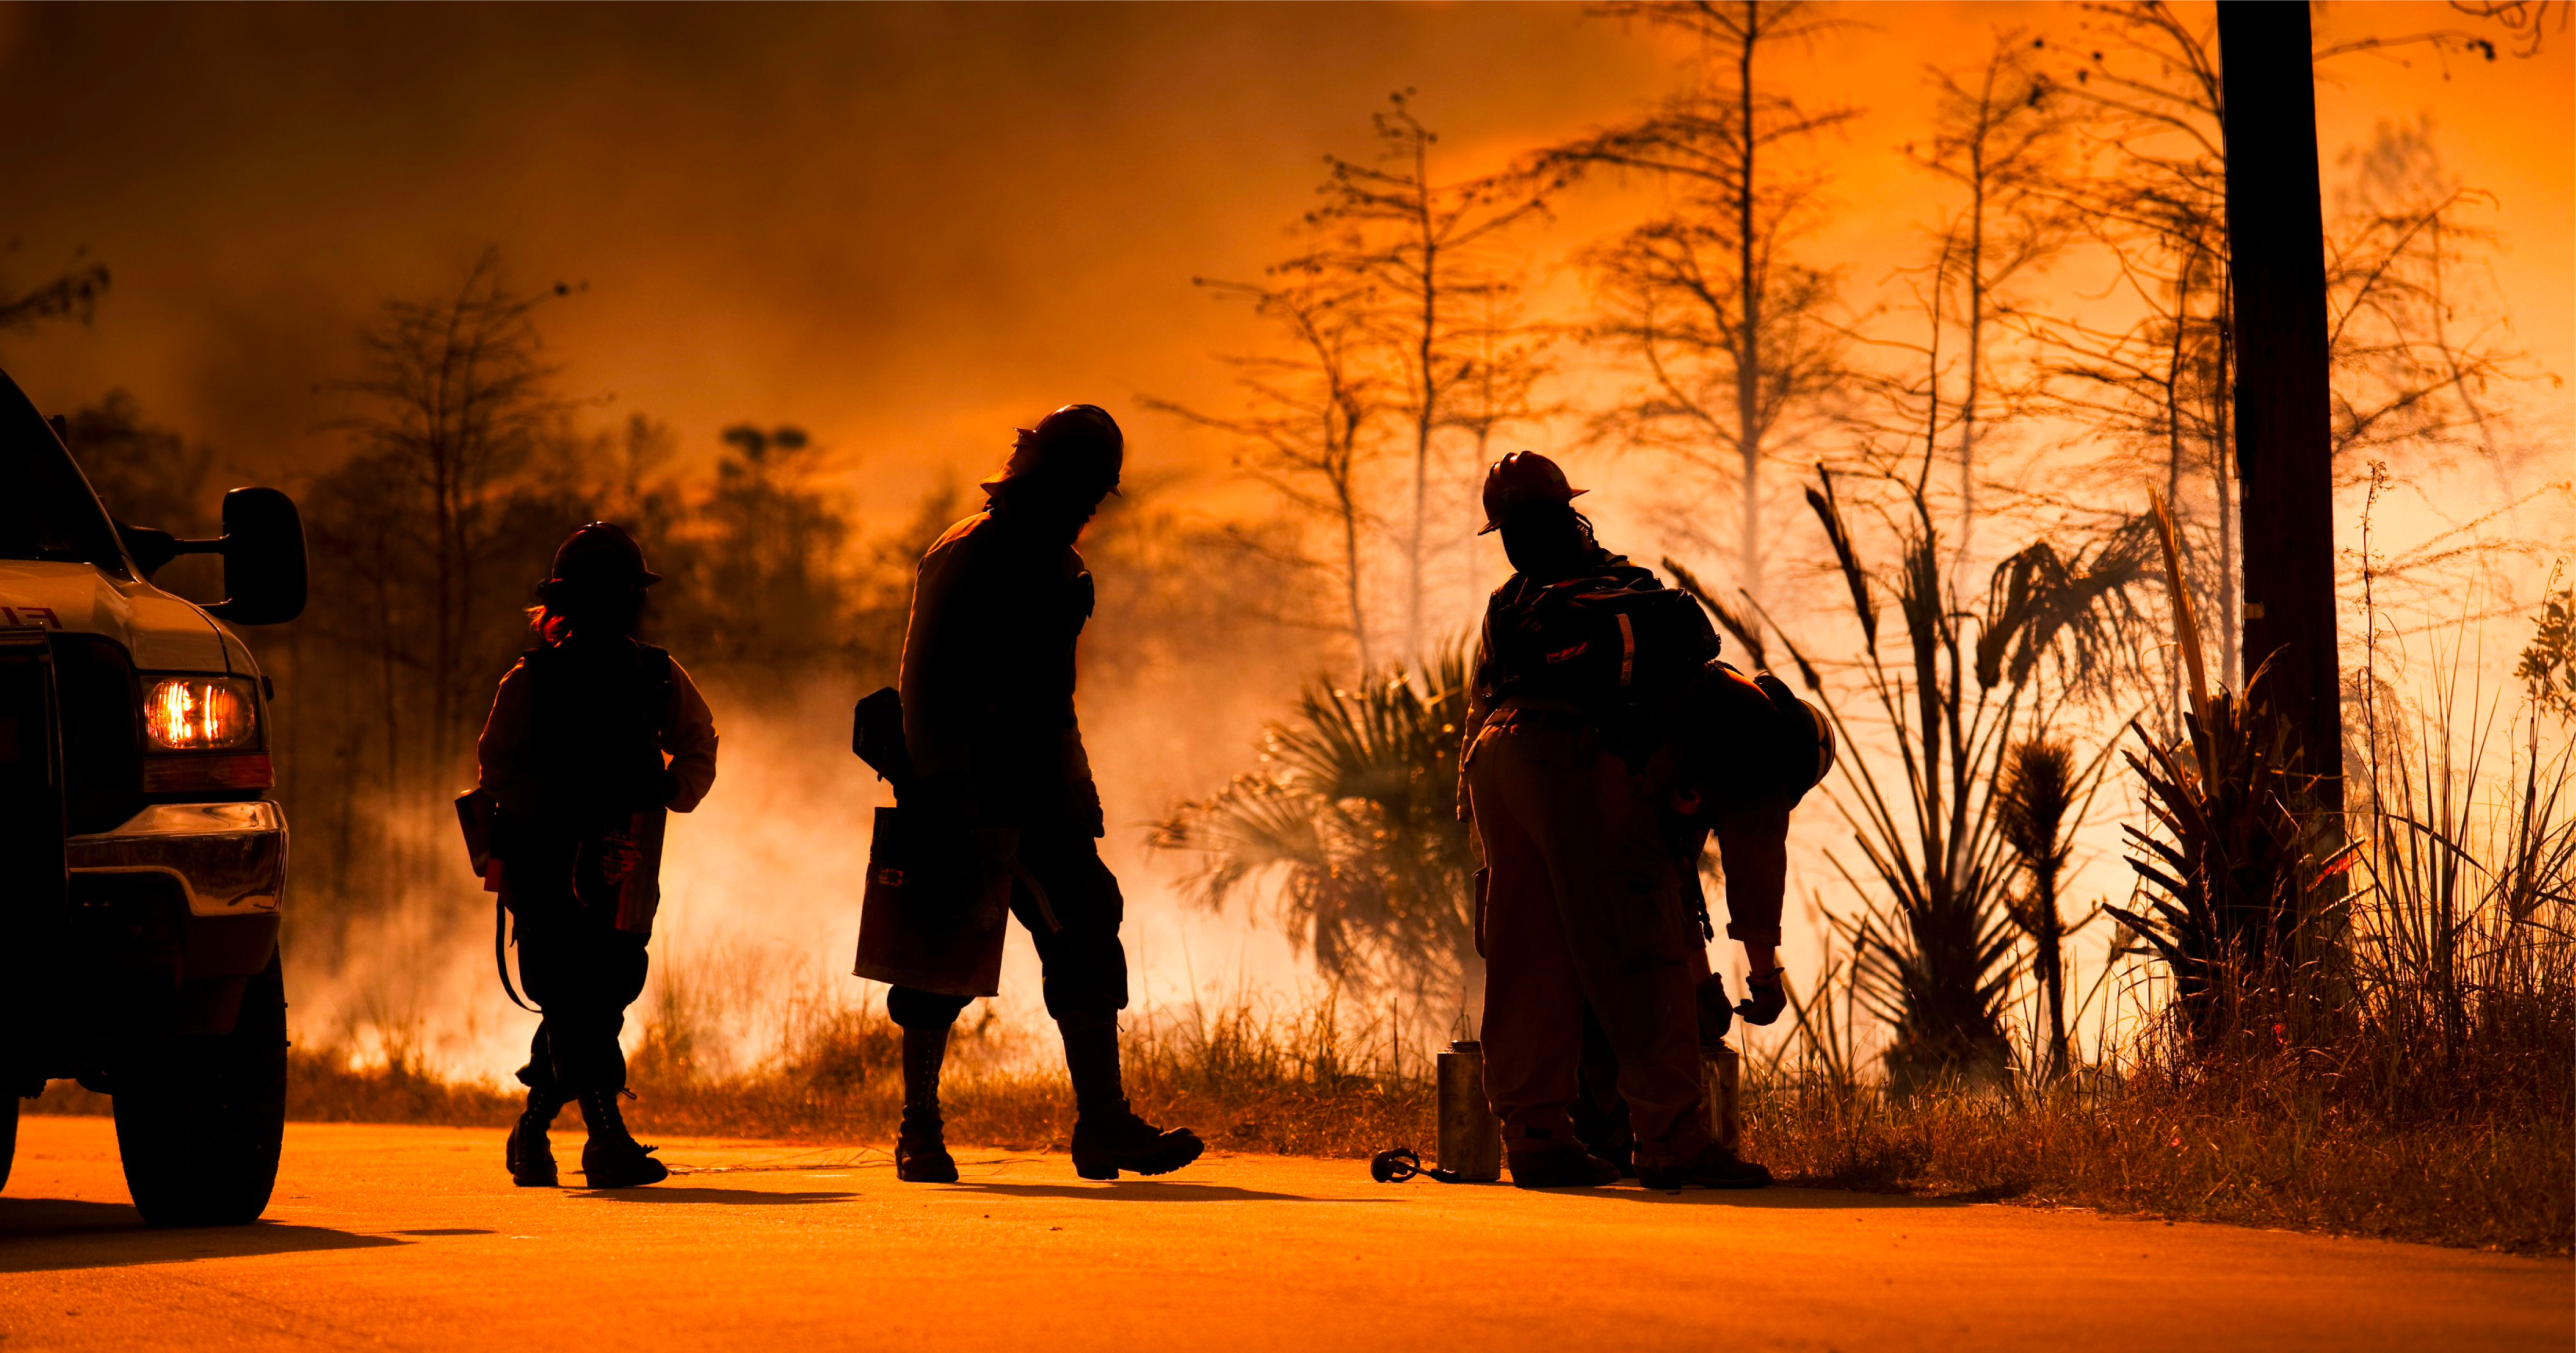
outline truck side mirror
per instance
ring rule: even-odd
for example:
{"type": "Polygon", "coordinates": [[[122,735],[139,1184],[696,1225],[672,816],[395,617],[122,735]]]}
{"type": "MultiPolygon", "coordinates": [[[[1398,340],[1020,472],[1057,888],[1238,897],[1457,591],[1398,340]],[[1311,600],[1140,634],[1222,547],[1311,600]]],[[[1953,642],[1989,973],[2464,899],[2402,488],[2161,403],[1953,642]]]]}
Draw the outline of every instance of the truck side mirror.
{"type": "Polygon", "coordinates": [[[300,513],[288,495],[276,489],[253,487],[229,490],[222,503],[223,534],[218,547],[224,561],[226,600],[206,608],[210,613],[236,624],[278,624],[297,618],[306,606],[308,585],[307,551],[300,513]]]}

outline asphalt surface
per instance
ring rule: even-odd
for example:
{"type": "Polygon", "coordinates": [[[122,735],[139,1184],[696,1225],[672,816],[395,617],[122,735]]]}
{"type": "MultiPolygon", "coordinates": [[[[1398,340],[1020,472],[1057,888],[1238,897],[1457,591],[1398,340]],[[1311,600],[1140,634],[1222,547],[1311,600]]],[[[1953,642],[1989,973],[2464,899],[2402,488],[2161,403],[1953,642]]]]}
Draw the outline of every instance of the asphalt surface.
{"type": "MultiPolygon", "coordinates": [[[[1815,1191],[1664,1194],[1629,1188],[1546,1194],[1429,1182],[1376,1186],[1360,1162],[1216,1156],[1164,1180],[1085,1183],[1063,1156],[965,1152],[958,1186],[903,1185],[882,1152],[742,1142],[675,1141],[662,1153],[682,1172],[662,1186],[616,1192],[514,1189],[502,1170],[500,1131],[295,1124],[268,1219],[244,1229],[146,1229],[128,1204],[107,1120],[28,1117],[0,1210],[0,1353],[59,1348],[722,1349],[940,1349],[1677,1348],[1734,1353],[1765,1349],[2568,1349],[2576,1344],[2576,1271],[2568,1264],[2357,1240],[1815,1191]]],[[[559,1153],[577,1159],[578,1128],[558,1133],[559,1153]]]]}

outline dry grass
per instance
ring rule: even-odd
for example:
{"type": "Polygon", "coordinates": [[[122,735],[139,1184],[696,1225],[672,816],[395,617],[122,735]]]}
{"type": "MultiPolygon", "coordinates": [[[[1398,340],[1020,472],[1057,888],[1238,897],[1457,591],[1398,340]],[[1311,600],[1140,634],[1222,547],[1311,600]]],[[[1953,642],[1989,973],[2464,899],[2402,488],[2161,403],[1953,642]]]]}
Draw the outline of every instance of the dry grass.
{"type": "Polygon", "coordinates": [[[2576,1138],[2567,1113],[2527,1104],[2443,1122],[2390,1123],[2340,1107],[2289,1068],[2248,1064],[2178,1083],[2156,1075],[2078,1075],[2039,1095],[1933,1092],[1897,1102],[1873,1086],[1847,1092],[1781,1080],[1749,1087],[1748,1151],[1790,1179],[1831,1187],[2095,1207],[2114,1212],[2343,1233],[2530,1254],[2567,1255],[2576,1232],[2576,1138]]]}
{"type": "MultiPolygon", "coordinates": [[[[1191,1126],[1218,1149],[1359,1158],[1395,1142],[1428,1143],[1433,1102],[1427,1078],[1397,1074],[1385,1062],[1363,1064],[1334,1002],[1329,1001],[1285,1017],[1244,1004],[1210,1016],[1133,1018],[1124,1042],[1127,1088],[1138,1112],[1157,1123],[1191,1126]]],[[[652,1029],[635,1063],[639,1099],[629,1113],[639,1128],[659,1132],[891,1142],[900,1108],[899,1032],[874,1005],[834,1009],[802,1023],[782,1056],[744,1075],[691,1077],[653,1056],[662,1028],[652,1029]]],[[[1026,1149],[1065,1146],[1074,1124],[1071,1090],[1060,1070],[1030,1070],[1026,1047],[990,1022],[961,1025],[952,1042],[942,1101],[951,1140],[1026,1149]]]]}

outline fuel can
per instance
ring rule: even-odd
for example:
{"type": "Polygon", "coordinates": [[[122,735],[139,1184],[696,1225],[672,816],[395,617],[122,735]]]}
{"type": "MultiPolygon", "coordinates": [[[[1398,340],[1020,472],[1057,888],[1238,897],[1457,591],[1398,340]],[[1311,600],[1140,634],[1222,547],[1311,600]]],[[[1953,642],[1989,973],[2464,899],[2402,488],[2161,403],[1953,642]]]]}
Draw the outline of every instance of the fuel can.
{"type": "Polygon", "coordinates": [[[1702,1047],[1703,1069],[1712,1130],[1717,1143],[1730,1152],[1739,1152],[1742,1132],[1740,1089],[1740,1055],[1721,1040],[1715,1047],[1702,1047]]]}
{"type": "Polygon", "coordinates": [[[1487,1101],[1484,1083],[1484,1062],[1480,1042],[1461,1039],[1436,1056],[1437,1091],[1439,1124],[1438,1159],[1441,1169],[1452,1172],[1459,1182],[1495,1182],[1501,1178],[1502,1150],[1500,1123],[1487,1101]]]}

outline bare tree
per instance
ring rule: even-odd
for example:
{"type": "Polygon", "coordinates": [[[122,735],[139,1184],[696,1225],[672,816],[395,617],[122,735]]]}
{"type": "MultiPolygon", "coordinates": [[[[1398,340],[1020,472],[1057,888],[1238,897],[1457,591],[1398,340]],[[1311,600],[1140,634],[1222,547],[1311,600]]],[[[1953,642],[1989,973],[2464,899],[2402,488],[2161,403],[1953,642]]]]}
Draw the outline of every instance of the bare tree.
{"type": "Polygon", "coordinates": [[[1432,153],[1439,137],[1411,110],[1411,91],[1402,91],[1373,119],[1380,152],[1374,164],[1329,156],[1323,205],[1309,215],[1323,246],[1290,268],[1346,278],[1344,292],[1370,296],[1369,323],[1380,346],[1389,413],[1402,421],[1410,442],[1410,519],[1402,533],[1402,658],[1411,662],[1423,656],[1427,565],[1435,547],[1429,536],[1437,437],[1444,429],[1465,428],[1475,435],[1480,454],[1497,425],[1524,415],[1541,358],[1526,329],[1507,324],[1520,288],[1510,269],[1493,258],[1493,246],[1503,233],[1543,212],[1547,179],[1516,175],[1450,179],[1438,173],[1432,153]]]}
{"type": "Polygon", "coordinates": [[[1245,299],[1280,331],[1289,355],[1237,355],[1223,358],[1245,400],[1241,413],[1220,416],[1167,400],[1146,398],[1146,406],[1229,435],[1242,445],[1236,466],[1302,512],[1325,521],[1336,540],[1329,568],[1339,585],[1344,616],[1336,627],[1350,638],[1362,672],[1374,670],[1373,630],[1363,577],[1364,537],[1376,528],[1376,519],[1364,504],[1360,477],[1372,453],[1373,432],[1390,407],[1368,360],[1370,287],[1313,262],[1311,257],[1273,269],[1268,284],[1196,279],[1196,284],[1227,297],[1245,299]]]}
{"type": "MultiPolygon", "coordinates": [[[[2543,47],[2548,33],[2553,30],[2563,36],[2569,29],[2571,7],[2566,0],[2451,0],[2451,8],[2469,16],[2494,22],[2505,29],[2517,57],[2529,58],[2537,55],[2543,47]]],[[[2493,60],[2493,45],[2488,43],[2486,55],[2493,60]]]]}
{"type": "Polygon", "coordinates": [[[2060,185],[2071,119],[2069,103],[2034,59],[2043,42],[2016,31],[1999,34],[1982,66],[1966,72],[1930,71],[1937,99],[1929,144],[1906,147],[1910,159],[1961,192],[1965,200],[1941,222],[1934,284],[1954,293],[1948,308],[1964,339],[1955,434],[1959,501],[1956,549],[1966,557],[1977,517],[1977,452],[1980,436],[1991,424],[2026,405],[2037,373],[2003,369],[1996,352],[1995,329],[2019,313],[2013,285],[2062,253],[2074,230],[2060,185]]]}
{"type": "Polygon", "coordinates": [[[2495,235],[2475,222],[2474,213],[2495,203],[2491,194],[2463,186],[2441,161],[2429,114],[2411,123],[2381,122],[2369,144],[2349,150],[2340,158],[2351,179],[2336,193],[2339,219],[2328,241],[2329,340],[2335,374],[2333,450],[2344,478],[2357,476],[2356,462],[2398,449],[2425,463],[2442,448],[2465,445],[2489,463],[2505,501],[2516,499],[2513,450],[2500,436],[2501,411],[2488,406],[2490,387],[2522,378],[2520,354],[2505,346],[2509,329],[2499,307],[2476,286],[2470,250],[2494,244],[2495,235]]]}
{"type": "MultiPolygon", "coordinates": [[[[2087,113],[2090,153],[2064,187],[2067,203],[2111,261],[2126,320],[2103,323],[2065,316],[2024,320],[2054,352],[2064,411],[2113,432],[2112,442],[2147,456],[2161,473],[2165,499],[2182,519],[2186,584],[2220,617],[2222,680],[2239,681],[2236,479],[2233,460],[2231,300],[2224,201],[2226,159],[2214,25],[2193,23],[2163,4],[2088,5],[2088,49],[2061,86],[2087,113]]],[[[2129,462],[2113,460],[2121,494],[2133,496],[2129,462]]]]}
{"type": "Polygon", "coordinates": [[[530,295],[509,287],[495,251],[484,252],[452,293],[434,300],[389,302],[360,336],[363,375],[336,388],[357,398],[362,411],[337,425],[351,432],[359,454],[323,488],[317,531],[353,568],[352,582],[374,594],[362,611],[376,647],[384,688],[387,779],[401,784],[403,748],[416,745],[429,772],[447,769],[479,720],[498,645],[493,621],[508,621],[503,598],[521,595],[535,575],[497,566],[528,556],[522,496],[507,492],[568,411],[549,388],[554,369],[543,361],[532,314],[565,287],[530,295]]]}
{"type": "Polygon", "coordinates": [[[1841,372],[1841,339],[1821,315],[1836,299],[1836,276],[1799,260],[1793,247],[1819,216],[1820,175],[1796,167],[1786,152],[1855,116],[1849,108],[1810,109],[1758,80],[1758,68],[1777,48],[1810,39],[1835,25],[1812,6],[1792,0],[1702,0],[1688,5],[1614,4],[1607,12],[1643,18],[1694,39],[1703,55],[1693,85],[1635,120],[1545,151],[1531,162],[1532,173],[1567,176],[1604,168],[1646,175],[1666,190],[1665,212],[1588,250],[1600,309],[1588,333],[1641,371],[1640,383],[1594,423],[1595,434],[1665,451],[1729,484],[1738,498],[1737,582],[1759,597],[1763,570],[1762,466],[1771,457],[1799,454],[1841,372]]]}

